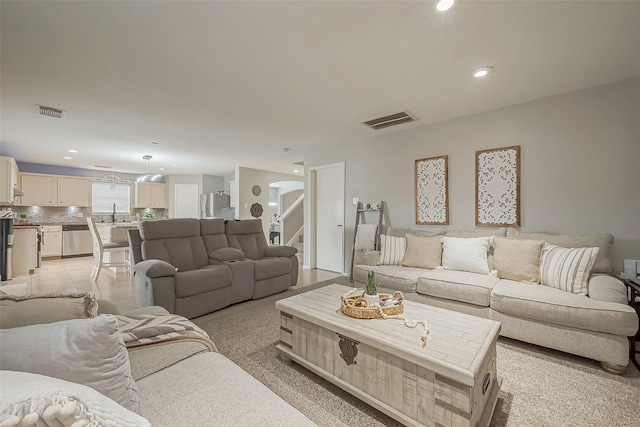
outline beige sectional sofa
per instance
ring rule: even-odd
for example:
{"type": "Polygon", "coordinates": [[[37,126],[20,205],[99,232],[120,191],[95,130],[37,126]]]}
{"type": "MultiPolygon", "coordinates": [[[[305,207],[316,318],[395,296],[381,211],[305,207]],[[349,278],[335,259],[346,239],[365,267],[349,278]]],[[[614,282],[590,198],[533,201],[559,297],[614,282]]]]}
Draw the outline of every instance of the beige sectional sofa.
{"type": "Polygon", "coordinates": [[[261,298],[285,290],[297,284],[298,268],[297,249],[289,246],[268,246],[260,219],[229,221],[218,219],[171,219],[159,221],[145,221],[140,224],[140,251],[132,247],[131,253],[139,252],[142,260],[134,266],[135,276],[134,281],[136,302],[139,307],[156,305],[164,307],[171,313],[179,314],[189,318],[197,317],[245,300],[261,298]]]}
{"type": "Polygon", "coordinates": [[[94,425],[119,427],[232,426],[311,426],[315,424],[253,377],[217,351],[215,345],[190,322],[178,316],[169,316],[165,324],[155,319],[165,319],[169,313],[161,307],[154,306],[137,309],[120,316],[116,307],[106,301],[97,301],[87,294],[17,298],[1,296],[0,339],[0,425],[50,425],[61,426],[94,425]],[[167,333],[173,320],[179,322],[178,332],[167,333]],[[134,342],[130,340],[131,331],[137,331],[139,340],[134,342]]]}
{"type": "MultiPolygon", "coordinates": [[[[627,305],[627,294],[624,284],[608,274],[612,271],[610,252],[613,237],[608,234],[589,236],[572,236],[541,233],[524,233],[514,229],[503,228],[478,232],[450,231],[427,232],[419,230],[389,228],[387,236],[403,237],[407,235],[439,239],[433,236],[468,238],[495,236],[509,239],[501,242],[533,243],[538,241],[543,245],[555,245],[564,248],[599,248],[591,252],[597,255],[590,270],[587,287],[581,294],[549,286],[501,277],[499,270],[494,270],[494,257],[489,250],[487,261],[489,274],[445,269],[441,267],[419,268],[400,265],[377,265],[379,251],[357,254],[353,273],[356,282],[365,282],[367,273],[374,270],[379,286],[405,292],[417,292],[423,302],[436,306],[496,320],[502,322],[501,335],[597,360],[607,372],[621,374],[629,363],[629,337],[638,331],[638,317],[635,311],[627,305]]],[[[517,257],[517,252],[503,252],[501,258],[504,264],[504,253],[517,257]]],[[[516,270],[520,261],[513,259],[516,270]]]]}

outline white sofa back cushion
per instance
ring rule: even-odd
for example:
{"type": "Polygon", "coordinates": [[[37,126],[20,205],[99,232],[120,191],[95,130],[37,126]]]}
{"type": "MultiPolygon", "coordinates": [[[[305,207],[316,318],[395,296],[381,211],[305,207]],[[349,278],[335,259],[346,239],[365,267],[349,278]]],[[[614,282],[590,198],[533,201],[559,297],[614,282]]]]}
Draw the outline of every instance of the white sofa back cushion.
{"type": "Polygon", "coordinates": [[[380,238],[381,243],[380,254],[378,262],[379,265],[400,265],[404,257],[406,250],[406,237],[396,237],[385,235],[381,235],[380,238]]]}
{"type": "Polygon", "coordinates": [[[588,282],[591,271],[600,249],[596,247],[590,248],[564,248],[554,245],[545,244],[542,251],[540,269],[540,279],[542,284],[569,292],[582,295],[587,295],[588,291],[588,282]]]}
{"type": "Polygon", "coordinates": [[[118,427],[143,427],[150,426],[149,421],[137,414],[125,408],[103,395],[89,387],[55,378],[32,373],[13,371],[0,371],[0,403],[0,425],[23,426],[51,426],[60,427],[91,426],[96,425],[118,427]]]}
{"type": "Polygon", "coordinates": [[[0,369],[35,373],[89,386],[125,407],[136,412],[140,411],[136,385],[131,375],[130,363],[127,349],[119,331],[117,318],[112,315],[102,315],[89,319],[76,319],[46,324],[34,325],[0,330],[0,369]]]}
{"type": "Polygon", "coordinates": [[[464,271],[482,274],[489,274],[488,257],[488,251],[491,239],[490,237],[465,238],[449,237],[443,237],[442,267],[447,270],[453,270],[464,271]]]}

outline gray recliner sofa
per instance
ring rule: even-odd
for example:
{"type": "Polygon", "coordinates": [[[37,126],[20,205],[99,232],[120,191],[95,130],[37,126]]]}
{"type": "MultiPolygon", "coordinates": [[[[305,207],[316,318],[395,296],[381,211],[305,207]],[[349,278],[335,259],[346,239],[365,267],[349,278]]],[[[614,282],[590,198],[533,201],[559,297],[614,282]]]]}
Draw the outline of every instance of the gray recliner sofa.
{"type": "Polygon", "coordinates": [[[160,305],[170,312],[190,318],[197,317],[245,300],[260,298],[283,291],[296,284],[298,271],[297,249],[290,247],[267,247],[260,220],[243,220],[226,222],[222,219],[170,219],[159,221],[145,221],[140,224],[141,249],[142,261],[136,264],[134,281],[136,301],[139,306],[160,305]]]}

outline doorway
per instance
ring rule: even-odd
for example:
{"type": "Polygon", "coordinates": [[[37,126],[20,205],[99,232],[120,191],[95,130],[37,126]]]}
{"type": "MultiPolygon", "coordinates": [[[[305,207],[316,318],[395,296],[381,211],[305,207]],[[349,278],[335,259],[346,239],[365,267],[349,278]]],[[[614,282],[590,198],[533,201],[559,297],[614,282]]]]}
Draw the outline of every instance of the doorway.
{"type": "Polygon", "coordinates": [[[344,273],[344,210],[345,178],[345,163],[340,163],[310,168],[310,233],[312,237],[310,241],[310,268],[314,268],[337,272],[344,273]]]}

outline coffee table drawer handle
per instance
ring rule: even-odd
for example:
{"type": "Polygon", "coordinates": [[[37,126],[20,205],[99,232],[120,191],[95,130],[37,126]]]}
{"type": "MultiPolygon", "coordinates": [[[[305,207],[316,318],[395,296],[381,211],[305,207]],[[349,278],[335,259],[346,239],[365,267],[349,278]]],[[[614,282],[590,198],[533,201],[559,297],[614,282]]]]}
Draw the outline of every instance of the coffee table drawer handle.
{"type": "Polygon", "coordinates": [[[485,395],[488,388],[490,384],[491,380],[490,378],[491,376],[489,372],[487,372],[484,378],[483,383],[482,394],[485,395]]]}
{"type": "Polygon", "coordinates": [[[341,351],[340,355],[348,366],[356,363],[355,359],[358,353],[358,349],[357,346],[359,342],[345,336],[337,334],[340,338],[339,345],[341,351]]]}

